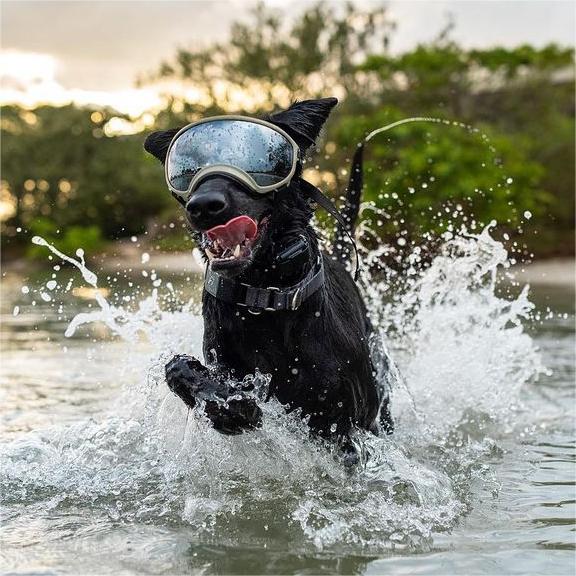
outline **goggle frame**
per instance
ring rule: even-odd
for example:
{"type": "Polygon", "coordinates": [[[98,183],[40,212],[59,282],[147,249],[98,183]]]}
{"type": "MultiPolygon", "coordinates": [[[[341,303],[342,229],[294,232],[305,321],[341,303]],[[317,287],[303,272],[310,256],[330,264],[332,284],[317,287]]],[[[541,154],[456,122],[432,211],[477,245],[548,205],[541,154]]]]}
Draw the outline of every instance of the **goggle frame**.
{"type": "Polygon", "coordinates": [[[300,147],[289,134],[275,124],[261,119],[240,115],[220,115],[205,118],[182,127],[173,137],[167,150],[164,168],[166,182],[170,191],[177,199],[188,200],[201,180],[211,174],[224,174],[247,186],[250,190],[258,194],[267,194],[277,190],[289,184],[294,176],[300,161],[300,147]],[[194,175],[186,191],[177,190],[170,182],[168,174],[169,160],[170,153],[175,143],[179,137],[190,129],[201,124],[224,120],[237,120],[265,126],[273,130],[285,138],[292,147],[292,166],[288,175],[277,183],[261,187],[246,171],[228,164],[216,164],[202,168],[194,175]]]}

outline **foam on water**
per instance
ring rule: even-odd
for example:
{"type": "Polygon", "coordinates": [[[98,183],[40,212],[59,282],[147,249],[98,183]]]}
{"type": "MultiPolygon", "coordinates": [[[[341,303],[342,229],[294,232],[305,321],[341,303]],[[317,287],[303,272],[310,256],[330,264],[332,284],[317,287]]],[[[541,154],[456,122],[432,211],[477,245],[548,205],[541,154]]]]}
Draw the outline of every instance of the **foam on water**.
{"type": "MultiPolygon", "coordinates": [[[[98,289],[97,276],[87,268],[80,253],[78,261],[59,252],[39,237],[34,240],[78,268],[93,292],[98,309],[75,316],[65,333],[70,336],[84,324],[100,322],[132,346],[125,360],[138,373],[137,383],[127,385],[108,413],[96,419],[30,433],[0,448],[0,484],[5,505],[40,506],[46,511],[78,508],[111,522],[121,521],[157,524],[185,524],[200,537],[215,537],[238,543],[257,543],[281,534],[286,546],[327,548],[347,545],[357,550],[429,546],[433,533],[450,529],[468,509],[471,485],[481,482],[490,490],[496,488],[490,469],[480,462],[485,456],[498,454],[498,440],[513,423],[514,413],[521,410],[519,389],[543,370],[537,350],[521,324],[532,308],[525,289],[517,298],[497,295],[496,271],[507,264],[507,253],[486,228],[480,235],[461,234],[448,241],[430,265],[413,268],[405,289],[388,298],[386,273],[363,279],[370,312],[398,367],[392,401],[397,428],[393,437],[379,438],[359,432],[355,440],[364,457],[364,467],[352,474],[346,470],[330,448],[309,438],[306,424],[295,414],[287,415],[275,400],[263,404],[264,428],[233,438],[216,433],[201,413],[189,411],[164,385],[163,366],[174,352],[187,352],[201,357],[202,321],[193,303],[183,303],[178,311],[162,310],[157,288],[134,309],[113,306],[98,289]],[[148,344],[140,349],[132,345],[144,339],[148,344]]],[[[256,390],[266,389],[268,376],[255,374],[256,390]]],[[[119,374],[127,367],[118,365],[119,374]]]]}

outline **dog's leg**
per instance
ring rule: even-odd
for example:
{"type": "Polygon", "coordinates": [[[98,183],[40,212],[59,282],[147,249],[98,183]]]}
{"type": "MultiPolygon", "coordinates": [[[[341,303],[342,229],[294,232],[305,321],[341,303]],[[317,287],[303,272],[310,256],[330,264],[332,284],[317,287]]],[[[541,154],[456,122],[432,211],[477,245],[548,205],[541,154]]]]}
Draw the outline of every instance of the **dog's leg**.
{"type": "Polygon", "coordinates": [[[215,429],[224,434],[238,434],[261,426],[262,413],[253,396],[249,395],[249,390],[237,384],[227,382],[222,378],[215,375],[196,358],[186,355],[176,355],[166,366],[166,378],[168,387],[190,407],[194,407],[199,400],[205,402],[205,413],[212,422],[215,429]]]}

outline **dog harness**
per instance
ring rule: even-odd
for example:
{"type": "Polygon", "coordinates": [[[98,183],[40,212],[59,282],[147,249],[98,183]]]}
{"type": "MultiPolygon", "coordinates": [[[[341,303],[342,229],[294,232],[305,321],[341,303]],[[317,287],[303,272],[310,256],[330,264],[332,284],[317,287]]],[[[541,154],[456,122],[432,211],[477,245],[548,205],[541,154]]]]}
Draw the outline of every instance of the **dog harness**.
{"type": "Polygon", "coordinates": [[[213,271],[208,267],[206,272],[204,286],[205,290],[217,299],[236,305],[247,307],[249,312],[253,314],[259,314],[263,311],[278,311],[297,310],[303,302],[323,286],[325,279],[324,268],[322,256],[319,256],[316,264],[301,281],[292,286],[282,288],[274,287],[259,288],[233,279],[229,279],[213,271]]]}
{"type": "MultiPolygon", "coordinates": [[[[320,254],[316,263],[301,281],[292,286],[280,288],[276,287],[268,287],[264,288],[252,286],[235,279],[229,279],[215,272],[208,266],[205,274],[204,287],[207,292],[216,298],[232,304],[247,307],[249,312],[253,314],[259,314],[263,311],[278,311],[297,310],[303,302],[323,286],[325,279],[323,259],[320,254]]],[[[356,264],[354,275],[356,281],[359,273],[359,258],[357,246],[347,229],[346,221],[331,201],[317,188],[302,178],[298,179],[303,191],[311,201],[319,205],[335,218],[343,232],[347,235],[355,250],[356,264]]]]}
{"type": "MultiPolygon", "coordinates": [[[[303,302],[323,286],[325,279],[323,259],[320,254],[316,263],[302,280],[295,285],[281,288],[275,287],[268,287],[264,288],[252,286],[235,279],[229,279],[215,272],[208,266],[205,274],[204,287],[207,292],[216,298],[229,303],[247,307],[249,312],[256,314],[266,311],[276,311],[297,310],[303,302]]],[[[336,219],[341,228],[346,234],[355,250],[356,264],[354,275],[356,281],[359,273],[359,258],[357,246],[347,229],[346,221],[331,201],[317,188],[305,180],[301,178],[299,180],[303,190],[310,200],[321,206],[336,219]]]]}

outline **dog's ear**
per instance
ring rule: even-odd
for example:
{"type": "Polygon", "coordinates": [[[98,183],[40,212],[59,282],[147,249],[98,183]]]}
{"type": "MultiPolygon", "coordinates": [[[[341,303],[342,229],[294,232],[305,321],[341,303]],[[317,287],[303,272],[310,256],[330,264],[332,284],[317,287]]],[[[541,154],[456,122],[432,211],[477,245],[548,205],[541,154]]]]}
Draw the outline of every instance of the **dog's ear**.
{"type": "Polygon", "coordinates": [[[181,128],[176,128],[174,129],[154,132],[148,135],[144,143],[145,150],[154,156],[164,164],[166,157],[169,146],[173,138],[181,128]]]}
{"type": "Polygon", "coordinates": [[[314,145],[323,125],[328,118],[332,109],[339,102],[335,97],[296,102],[286,110],[271,114],[268,120],[286,131],[296,142],[303,152],[314,145]]]}

